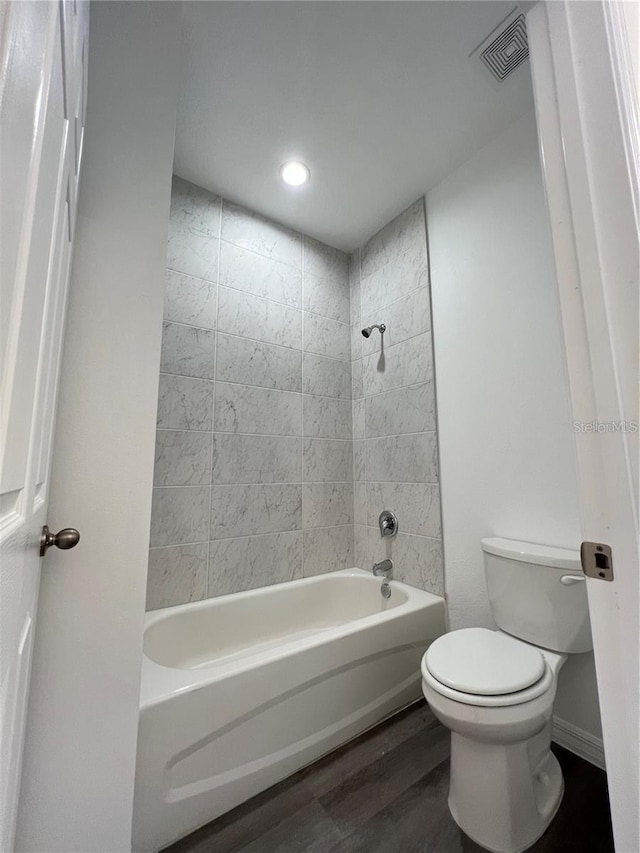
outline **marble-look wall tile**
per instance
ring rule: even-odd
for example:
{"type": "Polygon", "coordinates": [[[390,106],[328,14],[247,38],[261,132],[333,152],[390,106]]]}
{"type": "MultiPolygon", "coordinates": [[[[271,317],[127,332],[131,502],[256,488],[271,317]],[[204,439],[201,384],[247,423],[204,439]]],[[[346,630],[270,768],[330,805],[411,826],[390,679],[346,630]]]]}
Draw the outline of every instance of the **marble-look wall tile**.
{"type": "MultiPolygon", "coordinates": [[[[368,507],[367,500],[368,488],[368,484],[363,481],[354,482],[354,523],[358,525],[365,525],[369,522],[367,513],[368,507]]],[[[390,506],[384,508],[394,508],[390,506]]]]}
{"type": "Polygon", "coordinates": [[[174,178],[169,226],[167,254],[167,267],[175,271],[217,283],[218,272],[220,213],[220,199],[212,194],[185,181],[174,178]]]}
{"type": "Polygon", "coordinates": [[[341,279],[336,280],[320,278],[305,272],[304,283],[304,310],[344,323],[346,318],[350,316],[349,297],[349,289],[346,275],[341,279]]]}
{"type": "Polygon", "coordinates": [[[279,484],[277,485],[235,485],[213,486],[211,498],[211,517],[210,538],[213,540],[301,529],[302,516],[302,486],[298,484],[279,484]]]}
{"type": "Polygon", "coordinates": [[[308,437],[320,438],[351,439],[352,435],[351,422],[351,401],[334,398],[309,396],[305,395],[303,401],[303,434],[308,437]]]}
{"type": "Polygon", "coordinates": [[[432,356],[430,299],[424,210],[422,199],[377,233],[360,251],[359,258],[352,256],[351,270],[352,376],[352,425],[354,440],[354,543],[356,564],[368,570],[374,562],[388,557],[394,561],[394,578],[442,594],[443,582],[439,488],[437,484],[437,446],[432,356]],[[378,527],[378,515],[385,507],[397,513],[401,531],[394,539],[381,539],[378,527]],[[387,328],[383,337],[375,334],[364,340],[359,329],[372,323],[385,323],[387,328]],[[354,289],[359,297],[359,314],[354,311],[354,289]]]}
{"type": "Polygon", "coordinates": [[[212,430],[212,424],[214,389],[214,382],[175,375],[160,374],[157,420],[158,428],[201,430],[212,430]]]}
{"type": "Polygon", "coordinates": [[[304,236],[304,268],[305,274],[310,274],[327,281],[336,281],[342,283],[348,283],[349,267],[349,257],[346,253],[322,243],[312,238],[304,236]]]}
{"type": "Polygon", "coordinates": [[[302,500],[302,528],[330,527],[353,524],[354,492],[353,483],[308,483],[303,485],[302,500]]]}
{"type": "Polygon", "coordinates": [[[394,576],[397,580],[416,586],[438,595],[444,595],[444,574],[442,541],[438,539],[432,539],[400,532],[395,538],[393,546],[394,576]]]}
{"type": "Polygon", "coordinates": [[[353,469],[352,446],[350,441],[315,439],[305,437],[303,445],[303,482],[330,482],[351,481],[353,477],[353,469]]]}
{"type": "Polygon", "coordinates": [[[222,221],[222,239],[266,257],[287,263],[300,269],[302,265],[302,236],[291,230],[246,209],[225,200],[223,204],[222,221]]]}
{"type": "Polygon", "coordinates": [[[378,557],[371,559],[369,554],[373,553],[373,529],[357,522],[354,526],[354,558],[355,566],[365,570],[370,570],[372,564],[381,558],[378,557]]]}
{"type": "Polygon", "coordinates": [[[218,237],[220,230],[220,219],[221,201],[220,197],[196,185],[174,175],[172,182],[170,213],[170,218],[176,230],[180,230],[186,235],[218,237]]]}
{"type": "Polygon", "coordinates": [[[221,286],[219,290],[218,331],[281,346],[302,349],[302,313],[299,309],[291,308],[274,301],[255,296],[233,289],[221,286]]]}
{"type": "Polygon", "coordinates": [[[354,481],[362,481],[366,479],[367,442],[363,440],[353,440],[353,475],[354,481]]]}
{"type": "Polygon", "coordinates": [[[290,265],[222,241],[220,253],[220,272],[219,283],[260,297],[268,298],[295,308],[302,308],[302,274],[300,269],[290,265]]]}
{"type": "Polygon", "coordinates": [[[353,361],[351,366],[352,376],[352,399],[356,400],[364,396],[364,363],[363,359],[358,359],[353,361]]]}
{"type": "Polygon", "coordinates": [[[303,389],[305,394],[334,397],[347,400],[351,398],[351,365],[347,362],[337,360],[304,352],[303,358],[303,376],[304,380],[303,389]]]}
{"type": "Polygon", "coordinates": [[[305,351],[349,362],[351,358],[350,325],[317,315],[304,312],[303,327],[303,346],[305,351]]]}
{"type": "Polygon", "coordinates": [[[355,399],[352,402],[352,431],[353,439],[361,439],[365,438],[365,398],[355,399]]]}
{"type": "MultiPolygon", "coordinates": [[[[301,576],[303,555],[303,458],[306,473],[304,523],[315,529],[339,526],[343,538],[353,519],[350,304],[354,285],[346,254],[297,234],[177,178],[174,185],[168,255],[167,288],[158,414],[159,428],[151,542],[157,566],[163,553],[196,546],[199,563],[188,550],[183,553],[189,567],[198,566],[198,583],[186,584],[179,570],[172,580],[169,562],[155,569],[155,585],[150,587],[150,606],[164,606],[208,594],[215,595],[301,576]],[[210,546],[212,587],[207,593],[201,570],[210,546]],[[308,315],[305,334],[303,307],[308,315]],[[302,447],[306,433],[306,459],[302,447]]],[[[322,534],[323,553],[328,553],[329,534],[322,534]]],[[[364,426],[364,401],[359,420],[364,426]]]]}
{"type": "Polygon", "coordinates": [[[153,610],[204,599],[207,595],[208,543],[182,545],[150,549],[148,567],[146,609],[153,610]]]}
{"type": "Polygon", "coordinates": [[[209,329],[216,329],[217,307],[217,286],[205,280],[192,277],[167,269],[166,274],[165,303],[164,308],[164,320],[209,329]]]}
{"type": "Polygon", "coordinates": [[[217,382],[215,394],[215,431],[226,432],[289,436],[302,435],[302,394],[242,385],[217,382]]]}
{"type": "Polygon", "coordinates": [[[210,486],[188,486],[186,487],[161,487],[153,489],[150,543],[151,548],[167,545],[183,544],[207,541],[209,528],[210,486]]]}
{"type": "Polygon", "coordinates": [[[370,396],[401,387],[423,383],[432,378],[433,373],[432,366],[431,333],[426,333],[385,349],[379,353],[374,353],[362,359],[363,392],[365,396],[370,396]]]}
{"type": "MultiPolygon", "coordinates": [[[[416,271],[407,272],[393,263],[381,268],[361,279],[361,310],[363,319],[384,314],[388,306],[395,301],[410,294],[415,290],[429,286],[429,273],[426,260],[416,271]]],[[[383,318],[379,320],[369,320],[367,324],[374,322],[386,322],[383,318]]]]}
{"type": "Polygon", "coordinates": [[[179,272],[215,283],[218,276],[219,241],[212,237],[201,237],[196,240],[190,237],[188,239],[173,233],[170,225],[167,255],[167,268],[179,272]]]}
{"type": "Polygon", "coordinates": [[[309,577],[325,573],[353,567],[354,563],[354,535],[353,526],[348,525],[340,527],[309,529],[304,531],[304,576],[309,577]]]}
{"type": "Polygon", "coordinates": [[[434,483],[438,481],[437,466],[437,442],[435,433],[421,433],[414,435],[404,435],[380,438],[365,439],[367,480],[379,482],[417,482],[434,483]]]}
{"type": "MultiPolygon", "coordinates": [[[[423,287],[399,299],[381,309],[382,320],[386,326],[384,337],[384,346],[389,347],[431,330],[431,318],[429,292],[429,287],[423,287]]],[[[374,352],[379,352],[382,347],[382,338],[378,335],[373,335],[368,339],[361,337],[363,355],[368,355],[374,352]]]]}
{"type": "Polygon", "coordinates": [[[301,439],[286,437],[214,433],[212,484],[273,483],[301,483],[301,439]]]}
{"type": "Polygon", "coordinates": [[[376,562],[390,558],[393,562],[393,575],[395,579],[426,590],[437,595],[443,595],[444,585],[443,553],[441,540],[407,534],[400,531],[396,537],[381,539],[378,528],[356,525],[354,531],[355,561],[357,566],[368,569],[376,562]]]}
{"type": "Polygon", "coordinates": [[[349,322],[352,324],[360,324],[361,314],[360,272],[360,251],[358,250],[351,254],[349,260],[349,277],[350,299],[350,317],[349,322]]]}
{"type": "Polygon", "coordinates": [[[251,385],[288,391],[301,391],[302,379],[302,356],[301,351],[226,335],[219,333],[217,353],[217,379],[226,382],[251,385]]]}
{"type": "Polygon", "coordinates": [[[362,277],[368,276],[375,270],[392,264],[408,272],[424,261],[427,256],[424,199],[420,198],[413,204],[373,236],[361,249],[361,271],[362,277]]]}
{"type": "Polygon", "coordinates": [[[432,379],[428,382],[397,389],[374,396],[365,398],[365,422],[366,438],[395,435],[435,430],[435,397],[432,379]]]}
{"type": "Polygon", "coordinates": [[[174,430],[157,430],[156,435],[154,477],[154,486],[170,486],[209,485],[211,480],[210,465],[212,446],[212,434],[207,432],[174,430]]]}
{"type": "MultiPolygon", "coordinates": [[[[359,359],[363,356],[363,346],[366,339],[362,336],[362,326],[359,321],[357,324],[353,324],[350,328],[351,340],[351,356],[352,360],[359,359]]],[[[381,339],[377,343],[378,349],[381,345],[381,339]]]]}
{"type": "Polygon", "coordinates": [[[373,482],[367,484],[367,494],[359,497],[364,502],[366,511],[359,516],[360,522],[373,527],[377,526],[379,513],[386,508],[395,512],[399,520],[401,530],[406,533],[436,538],[441,538],[440,492],[438,484],[418,483],[379,483],[373,482]]]}
{"type": "Polygon", "coordinates": [[[174,374],[204,379],[214,379],[215,372],[216,332],[173,323],[165,322],[163,326],[163,332],[160,369],[162,373],[174,374]]]}
{"type": "Polygon", "coordinates": [[[303,531],[287,532],[211,541],[209,553],[209,571],[208,592],[209,596],[217,596],[293,580],[302,577],[303,531]]]}

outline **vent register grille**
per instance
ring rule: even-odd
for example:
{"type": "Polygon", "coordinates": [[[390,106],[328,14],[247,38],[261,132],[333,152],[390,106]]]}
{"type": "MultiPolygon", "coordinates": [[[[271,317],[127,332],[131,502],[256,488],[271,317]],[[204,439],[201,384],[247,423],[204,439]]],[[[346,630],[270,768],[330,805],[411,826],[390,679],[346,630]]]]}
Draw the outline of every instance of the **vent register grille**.
{"type": "Polygon", "coordinates": [[[529,57],[529,52],[525,16],[516,12],[511,14],[489,37],[474,53],[491,73],[496,80],[502,81],[529,57]]]}

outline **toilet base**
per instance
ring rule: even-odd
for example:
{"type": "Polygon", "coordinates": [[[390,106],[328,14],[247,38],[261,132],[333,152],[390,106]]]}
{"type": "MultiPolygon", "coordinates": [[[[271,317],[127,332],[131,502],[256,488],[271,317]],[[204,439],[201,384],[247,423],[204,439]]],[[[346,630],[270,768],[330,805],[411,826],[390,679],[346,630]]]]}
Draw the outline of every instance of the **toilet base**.
{"type": "Polygon", "coordinates": [[[559,763],[550,750],[550,726],[546,725],[544,730],[527,741],[508,744],[499,744],[475,741],[453,732],[451,740],[451,776],[449,796],[449,808],[456,823],[472,840],[493,853],[520,853],[528,848],[544,833],[557,811],[563,796],[564,784],[559,763]]]}

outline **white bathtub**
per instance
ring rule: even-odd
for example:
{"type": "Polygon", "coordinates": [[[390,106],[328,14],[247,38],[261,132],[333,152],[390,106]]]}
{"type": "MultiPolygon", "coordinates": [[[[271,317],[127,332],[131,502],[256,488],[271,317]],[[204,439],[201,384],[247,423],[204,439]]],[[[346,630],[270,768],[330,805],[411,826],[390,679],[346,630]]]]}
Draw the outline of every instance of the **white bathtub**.
{"type": "Polygon", "coordinates": [[[391,597],[386,601],[380,594],[381,580],[355,568],[152,612],[146,618],[134,813],[134,851],[157,851],[281,780],[421,696],[420,660],[429,643],[445,631],[444,599],[393,580],[391,597]]]}

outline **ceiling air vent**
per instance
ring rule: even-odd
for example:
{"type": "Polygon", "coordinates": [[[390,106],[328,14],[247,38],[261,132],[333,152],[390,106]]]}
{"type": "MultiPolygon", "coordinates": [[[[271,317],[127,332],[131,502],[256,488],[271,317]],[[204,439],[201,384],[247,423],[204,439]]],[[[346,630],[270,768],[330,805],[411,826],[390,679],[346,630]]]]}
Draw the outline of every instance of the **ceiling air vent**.
{"type": "Polygon", "coordinates": [[[506,18],[474,52],[473,56],[477,56],[483,64],[491,73],[495,80],[502,81],[527,59],[529,55],[525,16],[516,9],[506,18]]]}

